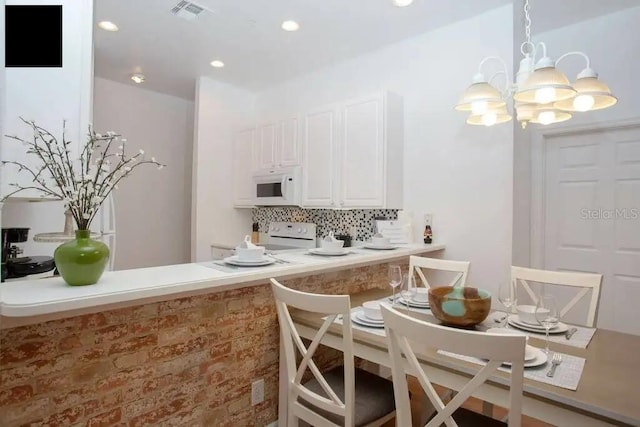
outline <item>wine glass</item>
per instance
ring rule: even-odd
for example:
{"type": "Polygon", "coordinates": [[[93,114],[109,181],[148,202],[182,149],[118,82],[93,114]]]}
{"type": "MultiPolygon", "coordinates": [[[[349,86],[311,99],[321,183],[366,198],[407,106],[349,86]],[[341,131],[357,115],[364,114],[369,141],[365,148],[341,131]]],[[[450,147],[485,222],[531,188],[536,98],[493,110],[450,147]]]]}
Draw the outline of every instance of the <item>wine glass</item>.
{"type": "Polygon", "coordinates": [[[549,355],[549,331],[559,323],[559,312],[557,308],[557,304],[555,298],[551,295],[546,295],[542,294],[538,300],[535,310],[535,316],[539,323],[544,326],[546,334],[546,347],[545,352],[549,355]]]}
{"type": "Polygon", "coordinates": [[[407,273],[403,279],[401,284],[400,293],[403,299],[407,309],[407,314],[409,314],[409,310],[410,306],[409,305],[410,301],[414,300],[417,293],[417,283],[413,274],[407,273]]]}
{"type": "Polygon", "coordinates": [[[515,305],[517,300],[516,293],[515,285],[511,280],[504,282],[500,282],[498,293],[498,298],[501,304],[507,309],[507,313],[505,317],[505,321],[503,327],[508,328],[508,317],[511,312],[511,308],[515,305]]]}
{"type": "Polygon", "coordinates": [[[392,306],[395,306],[396,299],[395,295],[395,291],[398,286],[402,283],[402,273],[400,265],[389,265],[388,275],[389,283],[392,288],[393,292],[392,302],[392,306]]]}

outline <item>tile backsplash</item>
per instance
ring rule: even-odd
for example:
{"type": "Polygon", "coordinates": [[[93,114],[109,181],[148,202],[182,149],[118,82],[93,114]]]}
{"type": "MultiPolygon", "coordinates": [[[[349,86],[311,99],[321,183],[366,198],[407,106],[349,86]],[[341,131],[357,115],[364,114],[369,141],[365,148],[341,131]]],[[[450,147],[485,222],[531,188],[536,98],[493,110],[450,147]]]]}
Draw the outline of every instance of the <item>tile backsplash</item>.
{"type": "Polygon", "coordinates": [[[331,230],[336,234],[348,234],[353,236],[352,230],[355,230],[355,240],[369,240],[374,232],[374,218],[393,220],[397,219],[398,209],[365,209],[343,210],[321,209],[305,209],[297,207],[259,207],[252,210],[252,220],[259,223],[260,232],[267,233],[269,222],[308,222],[317,224],[317,237],[326,236],[331,230]]]}

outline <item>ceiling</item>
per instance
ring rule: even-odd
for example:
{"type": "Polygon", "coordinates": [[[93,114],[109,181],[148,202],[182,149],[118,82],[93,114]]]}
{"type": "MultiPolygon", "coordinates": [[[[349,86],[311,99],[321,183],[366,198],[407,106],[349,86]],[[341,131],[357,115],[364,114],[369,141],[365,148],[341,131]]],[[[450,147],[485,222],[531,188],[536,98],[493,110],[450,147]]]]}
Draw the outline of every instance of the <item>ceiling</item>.
{"type": "MultiPolygon", "coordinates": [[[[193,22],[182,19],[169,12],[180,0],[95,0],[95,21],[114,21],[121,28],[117,33],[95,29],[95,72],[97,76],[134,85],[130,78],[133,73],[142,72],[146,77],[145,88],[189,99],[194,99],[195,81],[198,76],[206,76],[252,90],[259,90],[303,74],[427,31],[480,14],[485,11],[511,2],[511,0],[416,0],[410,7],[398,8],[386,0],[193,0],[206,9],[193,22]],[[291,18],[302,25],[298,32],[285,32],[280,28],[281,22],[291,18]],[[216,69],[208,65],[215,58],[226,63],[224,68],[216,69]]],[[[599,0],[532,0],[533,33],[537,33],[638,4],[636,0],[603,1],[599,0]]]]}

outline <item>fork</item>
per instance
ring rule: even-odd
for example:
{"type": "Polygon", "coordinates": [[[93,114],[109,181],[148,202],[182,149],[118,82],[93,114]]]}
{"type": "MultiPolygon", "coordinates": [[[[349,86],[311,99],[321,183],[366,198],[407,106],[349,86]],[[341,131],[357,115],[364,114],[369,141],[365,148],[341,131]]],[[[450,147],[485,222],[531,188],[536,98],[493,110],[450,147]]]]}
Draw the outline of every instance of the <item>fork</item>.
{"type": "Polygon", "coordinates": [[[549,377],[553,377],[555,373],[556,367],[562,363],[562,357],[560,353],[554,353],[552,360],[552,365],[550,369],[547,373],[546,375],[549,377]]]}

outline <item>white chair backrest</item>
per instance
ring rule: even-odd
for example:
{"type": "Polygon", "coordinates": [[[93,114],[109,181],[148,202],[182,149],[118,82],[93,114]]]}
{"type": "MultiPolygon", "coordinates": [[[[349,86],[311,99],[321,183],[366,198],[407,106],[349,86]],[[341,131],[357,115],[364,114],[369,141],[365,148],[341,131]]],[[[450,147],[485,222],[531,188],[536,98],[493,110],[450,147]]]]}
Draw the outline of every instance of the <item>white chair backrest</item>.
{"type": "Polygon", "coordinates": [[[342,326],[344,365],[344,402],[340,399],[325,379],[312,358],[326,332],[338,316],[342,315],[345,320],[350,318],[350,299],[348,295],[327,295],[307,293],[287,288],[274,279],[271,279],[272,289],[275,299],[285,356],[289,393],[289,409],[298,417],[313,425],[334,426],[335,424],[318,415],[298,402],[298,396],[319,408],[344,417],[346,426],[353,426],[355,413],[355,381],[351,321],[345,321],[342,326]],[[328,315],[308,347],[305,346],[290,316],[289,307],[293,307],[301,310],[328,315]],[[317,394],[300,383],[308,367],[328,397],[317,394]],[[300,363],[296,366],[296,346],[302,357],[300,363]]]}
{"type": "Polygon", "coordinates": [[[449,427],[458,426],[451,416],[472,394],[480,386],[505,362],[512,362],[509,403],[509,427],[520,427],[521,423],[523,379],[526,337],[515,335],[501,335],[462,330],[421,321],[410,317],[384,304],[382,310],[391,362],[396,406],[397,426],[411,426],[412,423],[406,373],[416,376],[437,413],[424,427],[437,427],[444,423],[449,427]],[[433,387],[428,377],[418,361],[410,342],[419,345],[488,360],[487,364],[467,383],[449,403],[445,405],[433,387]]]}
{"type": "Polygon", "coordinates": [[[511,269],[511,280],[513,285],[513,289],[517,289],[518,284],[521,284],[535,305],[538,301],[538,297],[530,287],[529,281],[561,286],[582,288],[564,307],[560,308],[560,316],[563,317],[582,299],[591,291],[591,297],[589,303],[587,318],[585,325],[590,327],[594,326],[596,318],[602,277],[600,274],[575,272],[563,272],[543,270],[512,266],[511,269]]]}
{"type": "Polygon", "coordinates": [[[465,286],[467,278],[470,262],[462,261],[445,260],[425,257],[411,256],[409,266],[409,274],[417,273],[421,280],[425,288],[431,288],[422,270],[423,268],[425,269],[445,271],[458,273],[449,284],[449,286],[465,286]]]}

